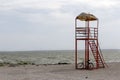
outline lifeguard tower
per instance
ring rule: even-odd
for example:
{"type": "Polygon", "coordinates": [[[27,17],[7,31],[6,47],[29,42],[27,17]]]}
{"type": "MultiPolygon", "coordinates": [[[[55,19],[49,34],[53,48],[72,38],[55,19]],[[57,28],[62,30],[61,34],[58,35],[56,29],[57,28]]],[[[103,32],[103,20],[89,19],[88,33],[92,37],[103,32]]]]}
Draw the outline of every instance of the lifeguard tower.
{"type": "Polygon", "coordinates": [[[98,17],[97,19],[94,15],[87,13],[82,13],[76,17],[75,20],[75,68],[78,69],[92,69],[105,68],[106,65],[101,51],[99,46],[98,39],[98,26],[99,22],[98,17]],[[84,48],[85,54],[84,61],[81,63],[78,62],[78,41],[82,41],[86,42],[83,44],[85,44],[84,48]],[[88,62],[90,61],[90,56],[88,56],[92,53],[94,60],[94,62],[92,63],[88,62]],[[79,21],[85,24],[83,25],[85,26],[78,26],[78,21],[79,21]],[[93,24],[92,26],[92,22],[95,22],[94,26],[93,24]]]}

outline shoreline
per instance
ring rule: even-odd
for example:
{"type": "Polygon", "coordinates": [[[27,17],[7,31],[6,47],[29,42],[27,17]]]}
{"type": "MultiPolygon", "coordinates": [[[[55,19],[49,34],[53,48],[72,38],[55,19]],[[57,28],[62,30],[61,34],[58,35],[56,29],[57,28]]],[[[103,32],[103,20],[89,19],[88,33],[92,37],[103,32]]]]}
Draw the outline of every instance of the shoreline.
{"type": "MultiPolygon", "coordinates": [[[[61,62],[54,64],[38,64],[26,62],[14,63],[8,63],[10,62],[6,63],[7,62],[3,63],[0,63],[0,67],[7,67],[5,66],[9,67],[13,67],[26,66],[43,66],[41,65],[46,66],[59,65],[73,65],[74,67],[75,63],[73,63],[61,62]]],[[[107,65],[114,64],[120,64],[120,62],[106,62],[107,65]]]]}
{"type": "Polygon", "coordinates": [[[37,66],[33,65],[19,66],[13,67],[3,66],[5,67],[0,67],[0,76],[1,80],[119,80],[120,78],[119,73],[120,75],[120,63],[118,62],[115,62],[111,63],[107,63],[109,67],[108,68],[104,68],[89,70],[76,70],[74,66],[74,64],[60,65],[41,65],[37,66]]]}

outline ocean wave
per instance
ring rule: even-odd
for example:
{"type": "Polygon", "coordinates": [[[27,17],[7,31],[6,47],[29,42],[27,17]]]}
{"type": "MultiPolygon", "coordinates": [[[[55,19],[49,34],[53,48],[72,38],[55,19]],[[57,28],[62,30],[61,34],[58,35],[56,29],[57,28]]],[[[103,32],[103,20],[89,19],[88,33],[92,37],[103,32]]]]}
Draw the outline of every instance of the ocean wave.
{"type": "MultiPolygon", "coordinates": [[[[7,65],[11,64],[20,65],[38,65],[47,64],[45,65],[52,64],[50,65],[59,64],[73,64],[74,62],[74,55],[73,51],[67,51],[69,52],[65,51],[49,51],[45,52],[47,51],[38,52],[38,50],[35,54],[35,52],[29,52],[31,51],[23,53],[18,52],[20,53],[17,52],[8,54],[9,53],[0,54],[0,65],[7,65]]],[[[104,56],[105,61],[108,62],[120,62],[120,55],[119,55],[120,53],[113,53],[115,54],[108,52],[110,53],[105,53],[103,54],[104,56]]],[[[80,57],[78,57],[78,62],[83,62],[84,60],[84,55],[83,53],[79,53],[80,57]]],[[[92,57],[91,61],[94,62],[94,60],[92,57]]]]}

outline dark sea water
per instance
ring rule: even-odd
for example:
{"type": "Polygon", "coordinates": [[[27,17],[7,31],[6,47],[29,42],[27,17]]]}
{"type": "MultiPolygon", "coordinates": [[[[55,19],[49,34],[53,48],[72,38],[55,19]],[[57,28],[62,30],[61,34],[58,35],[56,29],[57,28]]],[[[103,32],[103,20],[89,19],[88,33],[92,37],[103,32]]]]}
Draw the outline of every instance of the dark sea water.
{"type": "MultiPolygon", "coordinates": [[[[74,63],[74,50],[45,50],[43,51],[11,51],[5,52],[7,51],[0,52],[0,63],[4,62],[13,63],[15,64],[22,61],[24,62],[28,62],[36,64],[52,64],[67,63],[74,63]]],[[[106,62],[120,62],[120,50],[114,49],[109,49],[107,50],[102,50],[103,55],[106,62]]],[[[78,54],[79,58],[78,56],[78,61],[80,62],[84,60],[84,51],[82,50],[80,50],[78,54]]],[[[92,53],[89,54],[91,54],[90,57],[91,60],[94,61],[94,59],[92,55],[92,53]]]]}

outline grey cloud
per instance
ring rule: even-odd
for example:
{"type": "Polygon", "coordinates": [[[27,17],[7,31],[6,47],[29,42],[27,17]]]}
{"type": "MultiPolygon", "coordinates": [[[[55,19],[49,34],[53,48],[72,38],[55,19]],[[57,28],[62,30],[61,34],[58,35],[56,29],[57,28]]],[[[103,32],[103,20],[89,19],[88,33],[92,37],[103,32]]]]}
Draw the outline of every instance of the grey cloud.
{"type": "Polygon", "coordinates": [[[46,9],[40,9],[28,8],[20,8],[18,9],[14,9],[14,11],[24,14],[49,14],[54,11],[54,10],[47,8],[49,9],[44,8],[46,9]]]}
{"type": "Polygon", "coordinates": [[[12,47],[12,50],[33,49],[74,49],[74,18],[79,14],[82,12],[89,12],[96,15],[100,20],[100,34],[99,32],[100,41],[102,41],[102,48],[108,48],[115,47],[120,48],[120,46],[116,46],[119,44],[117,43],[113,46],[112,47],[110,43],[114,41],[114,42],[118,42],[119,40],[120,39],[112,40],[112,38],[117,38],[119,37],[114,35],[119,34],[119,24],[120,18],[119,20],[119,15],[120,9],[119,11],[120,6],[107,8],[105,7],[100,8],[91,6],[87,4],[80,3],[70,4],[65,3],[64,5],[60,5],[62,6],[58,9],[43,8],[41,9],[30,8],[20,7],[5,11],[0,11],[0,32],[2,40],[1,40],[0,44],[4,44],[1,46],[0,45],[0,50],[2,50],[4,48],[5,51],[8,48],[12,47]],[[9,39],[9,41],[4,41],[7,39],[9,39]],[[15,45],[11,46],[13,43],[15,45]],[[9,45],[6,44],[11,44],[9,45]]]}

